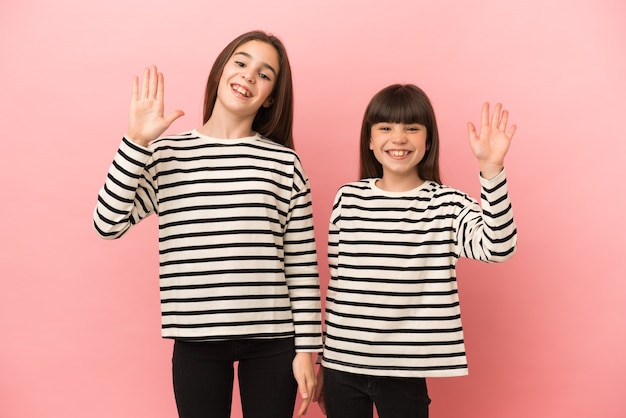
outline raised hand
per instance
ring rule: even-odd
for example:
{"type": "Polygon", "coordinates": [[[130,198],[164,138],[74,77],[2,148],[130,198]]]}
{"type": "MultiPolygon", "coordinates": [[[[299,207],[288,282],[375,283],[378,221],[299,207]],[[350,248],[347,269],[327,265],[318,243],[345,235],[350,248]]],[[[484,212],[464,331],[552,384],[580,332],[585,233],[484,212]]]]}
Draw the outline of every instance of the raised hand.
{"type": "Polygon", "coordinates": [[[504,159],[510,145],[513,136],[516,130],[516,125],[511,125],[507,131],[508,115],[508,110],[502,110],[502,105],[497,102],[492,116],[489,115],[489,103],[484,103],[482,109],[481,124],[480,131],[478,134],[475,126],[470,122],[467,123],[470,146],[479,163],[481,174],[483,177],[489,179],[495,177],[502,169],[504,165],[504,159]]]}
{"type": "Polygon", "coordinates": [[[175,120],[184,115],[183,110],[176,110],[164,117],[164,78],[162,73],[158,72],[156,66],[152,65],[151,67],[144,70],[141,92],[139,90],[139,82],[138,77],[134,77],[128,125],[128,130],[126,137],[143,146],[147,146],[152,141],[156,139],[168,129],[168,128],[175,120]]]}

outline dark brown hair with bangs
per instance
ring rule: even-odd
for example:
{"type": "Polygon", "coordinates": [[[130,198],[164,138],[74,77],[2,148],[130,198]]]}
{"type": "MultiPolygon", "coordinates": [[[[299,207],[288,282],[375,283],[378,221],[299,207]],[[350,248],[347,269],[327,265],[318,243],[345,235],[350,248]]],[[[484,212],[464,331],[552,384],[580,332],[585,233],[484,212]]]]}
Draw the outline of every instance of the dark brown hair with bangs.
{"type": "Polygon", "coordinates": [[[427,130],[426,153],[416,168],[421,179],[434,181],[441,184],[439,165],[439,136],[433,107],[427,95],[418,87],[412,84],[393,84],[381,90],[372,98],[365,111],[361,128],[360,149],[360,178],[382,177],[383,173],[382,165],[375,157],[369,147],[371,138],[371,130],[373,125],[381,122],[410,124],[417,123],[425,126],[427,130]]]}
{"type": "Polygon", "coordinates": [[[264,42],[273,46],[277,51],[279,58],[279,67],[275,85],[271,96],[272,104],[268,107],[263,106],[258,110],[252,125],[253,130],[275,142],[294,149],[293,132],[293,108],[294,104],[292,75],[289,61],[284,44],[275,36],[258,30],[242,34],[229,43],[217,57],[209,74],[205,92],[203,123],[207,122],[212,114],[216,102],[218,86],[223,70],[228,61],[239,46],[253,40],[264,42]]]}

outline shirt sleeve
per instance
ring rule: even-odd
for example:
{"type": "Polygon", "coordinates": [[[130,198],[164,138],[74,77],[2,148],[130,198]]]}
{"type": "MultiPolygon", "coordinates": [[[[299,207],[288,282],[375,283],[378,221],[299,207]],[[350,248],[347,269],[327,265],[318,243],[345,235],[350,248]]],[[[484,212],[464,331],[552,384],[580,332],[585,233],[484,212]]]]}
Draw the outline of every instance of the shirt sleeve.
{"type": "Polygon", "coordinates": [[[294,187],[288,220],[284,239],[285,275],[289,291],[295,330],[295,344],[296,352],[320,352],[322,347],[321,326],[321,312],[320,289],[314,229],[310,186],[307,178],[298,160],[296,161],[294,176],[294,187]]]}
{"type": "Polygon", "coordinates": [[[99,192],[96,206],[94,212],[94,229],[103,239],[115,239],[122,236],[135,224],[155,212],[156,203],[156,186],[146,168],[152,156],[151,150],[135,144],[124,137],[110,167],[105,183],[99,192]]]}
{"type": "MultiPolygon", "coordinates": [[[[333,306],[337,289],[338,271],[338,247],[339,241],[341,202],[341,191],[339,191],[335,198],[329,223],[328,234],[328,250],[327,255],[329,267],[330,277],[326,295],[325,312],[327,317],[333,310],[333,306]]],[[[324,337],[325,335],[326,324],[324,327],[324,337]]]]}
{"type": "Polygon", "coordinates": [[[480,177],[481,191],[481,201],[480,206],[472,199],[468,199],[457,219],[457,242],[460,248],[460,256],[487,262],[502,262],[511,258],[516,250],[517,242],[517,231],[511,203],[509,197],[505,171],[503,170],[495,177],[488,180],[480,177]]]}

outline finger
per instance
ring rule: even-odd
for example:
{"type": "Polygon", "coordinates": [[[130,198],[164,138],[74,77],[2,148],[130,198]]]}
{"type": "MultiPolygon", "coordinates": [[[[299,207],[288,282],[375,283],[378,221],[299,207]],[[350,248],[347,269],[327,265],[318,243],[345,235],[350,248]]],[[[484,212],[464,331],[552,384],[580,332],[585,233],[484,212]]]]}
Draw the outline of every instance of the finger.
{"type": "Polygon", "coordinates": [[[155,65],[152,65],[150,69],[150,80],[148,98],[152,98],[152,99],[156,98],[157,90],[158,79],[158,75],[157,70],[155,65]]]}
{"type": "Polygon", "coordinates": [[[327,415],[326,410],[325,403],[325,399],[323,395],[324,394],[322,394],[317,402],[320,409],[324,415],[327,415]]]}
{"type": "Polygon", "coordinates": [[[133,77],[132,88],[132,92],[131,99],[133,102],[138,100],[138,88],[139,90],[138,83],[138,77],[136,76],[133,77]]]}
{"type": "Polygon", "coordinates": [[[172,124],[175,120],[183,116],[184,116],[184,112],[181,110],[178,110],[174,111],[166,117],[164,117],[167,122],[168,126],[172,124]]]}
{"type": "Polygon", "coordinates": [[[149,93],[148,94],[149,88],[149,83],[150,69],[146,67],[144,71],[142,82],[141,98],[147,98],[149,93]]]}
{"type": "Polygon", "coordinates": [[[315,390],[313,395],[312,400],[314,402],[318,402],[322,395],[321,391],[321,387],[317,386],[315,390]]]}
{"type": "Polygon", "coordinates": [[[320,367],[316,376],[316,384],[313,397],[313,401],[316,402],[323,398],[323,391],[324,387],[323,380],[324,380],[323,367],[320,367]]]}
{"type": "Polygon", "coordinates": [[[516,131],[517,128],[516,125],[511,125],[507,133],[508,138],[510,138],[511,139],[514,135],[516,131]]]}
{"type": "Polygon", "coordinates": [[[298,390],[302,399],[306,400],[311,398],[311,396],[314,392],[315,387],[311,385],[309,379],[304,378],[303,381],[299,381],[298,384],[298,390]]]}
{"type": "Polygon", "coordinates": [[[299,417],[305,414],[311,401],[312,397],[315,393],[316,385],[316,379],[314,375],[309,375],[305,374],[302,379],[298,380],[298,389],[300,393],[302,398],[302,402],[301,407],[299,413],[299,417]]]}
{"type": "Polygon", "coordinates": [[[303,399],[301,406],[298,412],[298,417],[301,417],[305,415],[308,409],[308,407],[311,401],[310,398],[303,399]]]}
{"type": "Polygon", "coordinates": [[[499,121],[498,129],[504,131],[506,131],[506,127],[508,122],[508,112],[507,110],[503,110],[501,114],[500,123],[499,121]]]}
{"type": "Polygon", "coordinates": [[[473,123],[469,122],[467,124],[468,132],[468,136],[471,142],[472,141],[477,137],[477,135],[476,129],[473,123]]]}
{"type": "Polygon", "coordinates": [[[482,107],[481,122],[481,126],[485,127],[489,125],[489,103],[485,102],[482,107]]]}
{"type": "Polygon", "coordinates": [[[501,111],[502,107],[501,103],[497,103],[495,107],[493,112],[491,126],[495,128],[499,126],[500,121],[501,117],[501,111]]]}
{"type": "Polygon", "coordinates": [[[158,101],[163,101],[164,97],[164,77],[162,73],[158,73],[157,75],[157,79],[156,100],[158,101]]]}

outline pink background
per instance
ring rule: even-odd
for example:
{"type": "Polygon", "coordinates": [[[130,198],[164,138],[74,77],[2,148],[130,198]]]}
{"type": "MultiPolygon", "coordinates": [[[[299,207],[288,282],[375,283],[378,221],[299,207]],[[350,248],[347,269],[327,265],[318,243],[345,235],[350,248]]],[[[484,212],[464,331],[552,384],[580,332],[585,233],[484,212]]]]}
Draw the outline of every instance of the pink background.
{"type": "MultiPolygon", "coordinates": [[[[371,95],[392,82],[416,82],[430,95],[437,111],[442,138],[443,181],[478,196],[477,167],[466,142],[465,121],[479,121],[481,102],[502,100],[519,128],[506,163],[520,235],[517,257],[502,266],[462,261],[458,273],[471,373],[468,377],[429,380],[433,417],[626,417],[626,316],[625,227],[626,3],[622,0],[431,1],[421,0],[349,1],[149,1],[7,0],[0,7],[0,114],[3,136],[0,157],[0,337],[0,416],[9,418],[60,417],[175,417],[170,377],[171,342],[160,338],[157,266],[156,219],[147,220],[119,242],[102,241],[92,230],[91,218],[96,196],[125,128],[132,76],[154,62],[166,75],[166,108],[186,110],[186,116],[173,124],[172,133],[200,125],[203,89],[212,61],[225,44],[244,31],[261,28],[282,37],[291,57],[296,82],[296,144],[312,182],[323,288],[328,280],[325,254],[326,226],[336,188],[357,176],[359,120],[371,95]]],[[[312,407],[307,417],[321,417],[317,406],[312,407]]],[[[240,417],[237,400],[232,417],[240,417]]]]}

